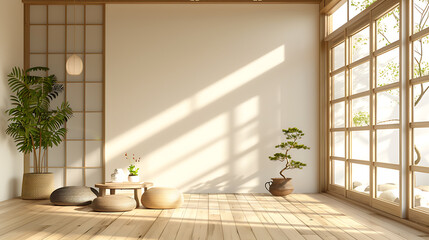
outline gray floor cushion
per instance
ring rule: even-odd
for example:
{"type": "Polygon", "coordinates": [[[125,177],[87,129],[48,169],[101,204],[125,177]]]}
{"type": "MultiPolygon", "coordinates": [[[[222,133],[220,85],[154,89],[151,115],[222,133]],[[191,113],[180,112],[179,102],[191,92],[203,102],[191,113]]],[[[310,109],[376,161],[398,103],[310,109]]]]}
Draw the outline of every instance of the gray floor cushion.
{"type": "Polygon", "coordinates": [[[53,204],[57,205],[68,206],[78,206],[87,205],[91,204],[94,199],[98,197],[98,191],[93,188],[81,186],[67,186],[60,188],[56,189],[50,196],[50,200],[53,204]]]}

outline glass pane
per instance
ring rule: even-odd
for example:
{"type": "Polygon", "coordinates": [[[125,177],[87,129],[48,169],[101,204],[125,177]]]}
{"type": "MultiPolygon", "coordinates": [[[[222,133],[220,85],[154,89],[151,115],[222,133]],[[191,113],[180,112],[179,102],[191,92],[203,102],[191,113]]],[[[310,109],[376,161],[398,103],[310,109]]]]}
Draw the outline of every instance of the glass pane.
{"type": "Polygon", "coordinates": [[[56,146],[49,148],[48,155],[48,166],[51,167],[64,167],[65,163],[65,143],[63,142],[56,146]]]}
{"type": "Polygon", "coordinates": [[[395,164],[399,164],[399,130],[397,129],[385,129],[381,130],[377,130],[376,133],[376,139],[377,145],[376,152],[377,162],[382,162],[395,164]]]}
{"type": "Polygon", "coordinates": [[[377,69],[377,85],[378,87],[382,86],[399,81],[399,49],[397,48],[395,49],[390,51],[377,57],[376,59],[377,65],[376,63],[377,69]]]}
{"type": "Polygon", "coordinates": [[[333,126],[334,128],[338,128],[345,127],[345,102],[340,102],[332,105],[333,117],[333,126]]]}
{"type": "Polygon", "coordinates": [[[428,27],[429,27],[429,19],[428,21],[429,16],[428,13],[429,1],[425,0],[413,0],[413,14],[414,18],[413,23],[414,29],[414,33],[416,33],[428,27]]]}
{"type": "Polygon", "coordinates": [[[50,25],[48,28],[48,49],[49,53],[64,53],[65,51],[65,26],[61,25],[57,26],[58,25],[50,25]]]}
{"type": "Polygon", "coordinates": [[[398,40],[399,40],[399,7],[398,7],[386,14],[380,18],[376,21],[377,29],[377,35],[376,33],[377,40],[376,45],[377,43],[377,49],[379,49],[392,43],[398,40]]]}
{"type": "Polygon", "coordinates": [[[356,164],[352,163],[351,167],[352,171],[352,186],[353,190],[369,194],[369,167],[368,165],[356,164]]]}
{"type": "Polygon", "coordinates": [[[65,22],[65,5],[48,5],[48,10],[49,16],[48,18],[49,24],[64,24],[65,22]]]}
{"type": "Polygon", "coordinates": [[[86,52],[95,53],[102,53],[103,51],[103,26],[91,25],[90,26],[86,26],[86,52]]]}
{"type": "Polygon", "coordinates": [[[391,90],[386,91],[378,93],[377,94],[377,115],[376,113],[377,120],[377,124],[395,124],[399,123],[399,89],[393,89],[391,90]]]}
{"type": "Polygon", "coordinates": [[[332,141],[333,143],[332,148],[332,156],[341,157],[345,158],[345,132],[333,132],[332,137],[333,138],[332,141]]]}
{"type": "Polygon", "coordinates": [[[341,67],[345,66],[345,46],[344,42],[340,44],[333,48],[332,49],[332,57],[333,69],[331,70],[335,70],[341,67]]]}
{"type": "Polygon", "coordinates": [[[420,166],[429,167],[429,128],[415,128],[414,131],[414,164],[418,166],[420,166]]]}
{"type": "Polygon", "coordinates": [[[103,93],[102,83],[87,83],[86,85],[86,89],[85,93],[86,95],[85,99],[86,111],[102,111],[103,93]]]}
{"type": "Polygon", "coordinates": [[[429,208],[429,174],[427,173],[414,172],[415,179],[414,194],[414,206],[416,207],[420,207],[429,208]]]}
{"type": "Polygon", "coordinates": [[[83,162],[84,150],[84,142],[82,141],[67,141],[67,166],[70,167],[82,167],[84,166],[83,162]]]}
{"type": "Polygon", "coordinates": [[[349,1],[350,5],[349,7],[350,15],[350,19],[351,19],[367,8],[373,3],[377,0],[351,0],[349,1]]]}
{"type": "Polygon", "coordinates": [[[53,74],[56,75],[57,79],[57,81],[62,82],[66,81],[65,80],[65,55],[63,54],[49,54],[48,56],[48,60],[49,74],[53,74]]]}
{"type": "Polygon", "coordinates": [[[352,125],[353,127],[364,126],[368,126],[370,122],[369,109],[369,97],[367,96],[365,97],[357,98],[352,100],[352,125]]]}
{"type": "Polygon", "coordinates": [[[424,83],[416,85],[415,85],[413,90],[414,92],[414,120],[415,122],[424,121],[429,121],[429,96],[428,98],[429,92],[429,83],[424,83]]]}
{"type": "MultiPolygon", "coordinates": [[[[31,26],[30,27],[30,40],[31,38],[30,45],[30,52],[33,53],[46,53],[47,49],[46,47],[47,43],[47,38],[46,34],[47,28],[46,26],[33,25],[31,26]]],[[[46,66],[46,65],[47,64],[43,65],[46,66]]]]}
{"type": "Polygon", "coordinates": [[[64,168],[48,168],[48,171],[53,173],[54,175],[54,185],[55,189],[59,188],[64,186],[64,168]]]}
{"type": "Polygon", "coordinates": [[[352,149],[351,155],[352,153],[352,159],[365,160],[369,160],[369,131],[355,131],[351,132],[351,139],[352,149]]]}
{"type": "Polygon", "coordinates": [[[103,124],[102,117],[102,113],[86,113],[86,119],[85,117],[86,126],[86,130],[85,128],[86,134],[86,139],[95,139],[100,140],[103,138],[102,129],[103,124]]]}
{"type": "Polygon", "coordinates": [[[383,200],[395,203],[399,203],[400,198],[399,191],[399,171],[397,170],[377,167],[376,169],[377,173],[377,189],[376,194],[377,198],[383,199],[383,200]]]}
{"type": "Polygon", "coordinates": [[[68,26],[67,27],[67,53],[83,53],[84,51],[84,27],[81,25],[70,25],[68,26]]]}
{"type": "Polygon", "coordinates": [[[74,113],[72,118],[67,121],[67,128],[68,130],[67,135],[67,139],[83,139],[84,137],[84,131],[83,114],[81,113],[74,113]]]}
{"type": "Polygon", "coordinates": [[[429,48],[429,35],[427,36],[422,38],[414,42],[413,41],[414,51],[414,60],[413,64],[414,72],[414,78],[420,77],[424,76],[429,75],[429,52],[428,54],[429,48]]]}
{"type": "MultiPolygon", "coordinates": [[[[46,66],[46,60],[47,62],[46,55],[44,54],[30,54],[30,67],[45,66],[46,66]]],[[[35,72],[34,71],[33,75],[40,75],[35,72]]]]}
{"type": "Polygon", "coordinates": [[[370,79],[369,70],[369,62],[362,63],[364,64],[359,65],[351,70],[352,90],[352,94],[354,94],[369,90],[369,77],[370,79]]]}
{"type": "Polygon", "coordinates": [[[66,185],[69,186],[82,186],[84,185],[83,174],[84,169],[67,169],[67,174],[66,185]]]}
{"type": "Polygon", "coordinates": [[[86,23],[89,24],[102,24],[103,22],[103,5],[86,5],[86,23]]]}
{"type": "Polygon", "coordinates": [[[100,54],[89,54],[87,55],[86,56],[86,66],[85,75],[86,73],[85,81],[100,81],[100,83],[103,79],[103,56],[100,54]]]}
{"type": "Polygon", "coordinates": [[[90,187],[94,187],[96,185],[94,184],[102,183],[102,170],[101,168],[99,169],[86,169],[86,186],[90,187]]]}
{"type": "Polygon", "coordinates": [[[353,62],[369,55],[369,27],[366,27],[366,28],[357,33],[351,37],[352,55],[352,62],[353,62]]]}
{"type": "Polygon", "coordinates": [[[345,3],[331,15],[332,27],[332,32],[334,31],[343,25],[347,22],[347,4],[345,3]]]}
{"type": "Polygon", "coordinates": [[[46,5],[30,5],[30,24],[46,24],[47,16],[47,10],[46,5]]]}
{"type": "Polygon", "coordinates": [[[76,23],[77,24],[84,24],[84,6],[82,5],[67,5],[67,24],[72,24],[76,23]]]}
{"type": "Polygon", "coordinates": [[[74,112],[75,111],[83,111],[84,97],[84,93],[83,84],[79,83],[68,83],[67,85],[66,83],[67,100],[70,104],[70,105],[74,112]]]}
{"type": "Polygon", "coordinates": [[[345,162],[341,161],[334,160],[332,161],[333,167],[333,172],[332,170],[333,176],[334,184],[345,187],[345,162]]]}
{"type": "Polygon", "coordinates": [[[333,86],[333,99],[337,99],[345,96],[345,74],[346,73],[342,72],[338,74],[333,76],[332,78],[333,86]]]}
{"type": "Polygon", "coordinates": [[[86,167],[101,167],[102,165],[102,141],[86,141],[86,160],[85,158],[86,167]]]}

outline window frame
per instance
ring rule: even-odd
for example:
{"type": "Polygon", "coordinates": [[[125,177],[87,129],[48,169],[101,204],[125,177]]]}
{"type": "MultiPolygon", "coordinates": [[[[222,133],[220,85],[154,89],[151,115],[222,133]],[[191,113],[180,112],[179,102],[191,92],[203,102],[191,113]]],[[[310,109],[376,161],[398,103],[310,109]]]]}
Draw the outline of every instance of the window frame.
{"type": "MultiPolygon", "coordinates": [[[[404,174],[402,151],[399,151],[399,164],[376,162],[376,132],[380,129],[398,129],[399,133],[399,147],[403,150],[403,126],[404,120],[402,114],[402,106],[404,101],[402,81],[404,81],[402,75],[403,69],[401,35],[403,18],[400,18],[399,27],[399,40],[392,43],[377,50],[376,47],[376,21],[390,11],[398,7],[401,13],[403,7],[401,1],[397,0],[379,0],[351,20],[324,38],[327,43],[326,53],[328,57],[327,75],[328,79],[328,127],[327,131],[329,140],[327,165],[328,171],[328,184],[327,188],[328,192],[340,195],[358,201],[394,215],[401,217],[403,207],[406,201],[401,194],[399,204],[376,198],[376,190],[377,168],[383,168],[399,170],[399,192],[404,188],[402,179],[404,174]],[[376,120],[377,101],[376,97],[377,93],[388,91],[391,89],[399,89],[399,123],[395,124],[376,124],[376,120]],[[376,58],[381,55],[393,49],[399,49],[399,64],[400,68],[399,81],[394,83],[382,86],[376,86],[376,58]],[[370,151],[369,161],[358,159],[352,159],[351,153],[352,141],[351,137],[352,133],[357,131],[369,131],[370,136],[369,139],[370,151]],[[369,110],[370,122],[369,126],[352,126],[352,108],[351,110],[352,100],[362,97],[369,97],[369,110]],[[352,62],[351,51],[351,37],[357,33],[369,26],[369,55],[352,62]],[[369,61],[369,90],[352,94],[351,84],[351,72],[353,68],[369,61]],[[352,181],[352,164],[360,164],[369,166],[370,172],[369,184],[370,188],[369,194],[364,193],[353,190],[352,181]],[[339,102],[345,102],[345,128],[333,128],[334,114],[333,116],[332,105],[339,102]],[[345,158],[341,158],[336,156],[332,156],[333,146],[333,132],[344,132],[345,136],[345,158]],[[332,53],[332,48],[343,42],[345,45],[345,66],[332,71],[333,62],[332,53]],[[333,76],[343,72],[345,73],[345,95],[343,98],[333,99],[333,76]],[[334,184],[334,177],[333,161],[345,161],[344,175],[345,181],[344,187],[334,184]]],[[[328,28],[331,26],[329,16],[328,18],[328,28]]]]}

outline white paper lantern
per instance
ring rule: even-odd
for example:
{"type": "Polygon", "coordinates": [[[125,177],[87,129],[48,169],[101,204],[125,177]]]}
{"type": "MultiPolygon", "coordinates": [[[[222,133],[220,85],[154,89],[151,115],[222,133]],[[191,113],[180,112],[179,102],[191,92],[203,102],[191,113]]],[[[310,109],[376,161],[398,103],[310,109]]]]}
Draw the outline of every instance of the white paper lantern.
{"type": "Polygon", "coordinates": [[[66,70],[69,75],[79,75],[82,73],[83,69],[83,64],[82,60],[78,55],[74,54],[68,58],[68,59],[66,63],[66,70]]]}

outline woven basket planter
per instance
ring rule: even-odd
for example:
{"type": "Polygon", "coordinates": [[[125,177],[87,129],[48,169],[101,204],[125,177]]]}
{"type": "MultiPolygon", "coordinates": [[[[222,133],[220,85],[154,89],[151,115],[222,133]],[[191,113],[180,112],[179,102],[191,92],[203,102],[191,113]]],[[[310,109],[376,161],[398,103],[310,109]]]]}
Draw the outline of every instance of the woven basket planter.
{"type": "Polygon", "coordinates": [[[23,177],[22,190],[22,199],[29,200],[45,199],[49,199],[50,195],[54,190],[54,173],[25,173],[23,177]]]}

